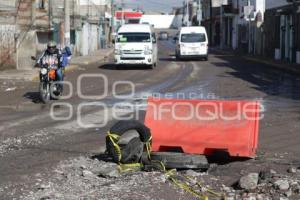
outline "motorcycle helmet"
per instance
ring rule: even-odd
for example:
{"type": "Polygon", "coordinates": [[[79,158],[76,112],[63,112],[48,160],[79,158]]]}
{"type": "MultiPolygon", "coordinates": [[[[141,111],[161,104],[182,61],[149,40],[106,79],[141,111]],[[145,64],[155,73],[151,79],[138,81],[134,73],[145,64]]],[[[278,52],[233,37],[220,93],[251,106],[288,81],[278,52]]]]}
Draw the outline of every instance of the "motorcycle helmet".
{"type": "Polygon", "coordinates": [[[56,42],[52,41],[50,41],[49,43],[48,41],[47,48],[48,52],[52,54],[54,54],[56,50],[57,46],[56,42]]]}

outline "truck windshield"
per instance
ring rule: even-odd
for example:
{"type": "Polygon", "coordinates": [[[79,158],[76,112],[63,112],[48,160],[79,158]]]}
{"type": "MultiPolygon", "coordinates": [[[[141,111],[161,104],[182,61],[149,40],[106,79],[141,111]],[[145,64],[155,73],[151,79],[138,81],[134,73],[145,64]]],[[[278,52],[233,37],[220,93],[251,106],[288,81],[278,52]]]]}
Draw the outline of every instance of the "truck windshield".
{"type": "Polygon", "coordinates": [[[201,33],[192,33],[190,34],[182,34],[181,37],[181,42],[186,43],[191,43],[204,42],[206,41],[206,37],[205,34],[201,33]]]}
{"type": "Polygon", "coordinates": [[[151,40],[150,33],[119,33],[118,35],[117,42],[120,43],[142,43],[151,42],[151,40]]]}

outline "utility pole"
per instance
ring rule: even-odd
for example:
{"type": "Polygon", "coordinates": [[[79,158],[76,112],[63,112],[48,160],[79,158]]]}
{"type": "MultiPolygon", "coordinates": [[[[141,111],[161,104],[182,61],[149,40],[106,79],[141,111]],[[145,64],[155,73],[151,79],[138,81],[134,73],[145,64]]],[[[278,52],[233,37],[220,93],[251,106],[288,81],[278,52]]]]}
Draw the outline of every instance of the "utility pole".
{"type": "Polygon", "coordinates": [[[222,50],[224,46],[223,43],[223,37],[224,39],[223,34],[224,36],[223,29],[223,4],[221,4],[220,7],[220,47],[222,50]]]}
{"type": "Polygon", "coordinates": [[[32,3],[32,5],[31,9],[32,7],[31,16],[31,22],[32,26],[35,26],[36,25],[35,21],[36,23],[36,4],[37,4],[36,0],[34,0],[32,3]]]}
{"type": "Polygon", "coordinates": [[[64,24],[65,26],[64,25],[65,36],[64,34],[65,38],[64,45],[66,46],[70,46],[70,4],[69,0],[64,0],[64,10],[65,18],[64,16],[65,20],[64,24]]]}
{"type": "Polygon", "coordinates": [[[186,14],[187,18],[186,16],[187,22],[187,26],[189,27],[190,26],[189,19],[189,0],[186,0],[186,14]]]}
{"type": "Polygon", "coordinates": [[[48,4],[49,8],[48,12],[49,20],[49,28],[51,31],[53,24],[53,5],[52,0],[49,0],[48,4]]]}
{"type": "Polygon", "coordinates": [[[112,33],[115,33],[115,4],[114,0],[111,0],[111,16],[112,14],[111,22],[112,24],[111,23],[112,27],[112,33]]]}
{"type": "Polygon", "coordinates": [[[121,10],[122,9],[121,13],[122,11],[121,24],[122,25],[126,24],[124,23],[125,19],[124,7],[125,5],[124,0],[121,1],[121,8],[122,6],[121,10]]]}
{"type": "Polygon", "coordinates": [[[251,11],[250,10],[251,4],[250,0],[248,0],[249,13],[248,20],[248,24],[249,28],[247,29],[249,29],[248,38],[248,53],[251,53],[252,48],[251,47],[251,11]]]}
{"type": "Polygon", "coordinates": [[[213,43],[213,37],[212,39],[213,35],[213,12],[212,1],[209,1],[210,11],[210,34],[209,32],[210,38],[210,45],[214,44],[213,43]]]}
{"type": "Polygon", "coordinates": [[[202,16],[202,4],[201,0],[198,0],[198,14],[199,18],[198,16],[199,24],[199,26],[201,26],[202,16]]]}
{"type": "Polygon", "coordinates": [[[292,33],[293,37],[292,48],[292,62],[297,62],[297,48],[300,48],[299,43],[297,45],[296,40],[297,37],[295,27],[296,23],[300,24],[299,17],[297,20],[297,14],[298,10],[299,2],[297,4],[297,0],[292,0],[293,6],[293,15],[292,19],[293,23],[292,27],[293,27],[292,33]]]}

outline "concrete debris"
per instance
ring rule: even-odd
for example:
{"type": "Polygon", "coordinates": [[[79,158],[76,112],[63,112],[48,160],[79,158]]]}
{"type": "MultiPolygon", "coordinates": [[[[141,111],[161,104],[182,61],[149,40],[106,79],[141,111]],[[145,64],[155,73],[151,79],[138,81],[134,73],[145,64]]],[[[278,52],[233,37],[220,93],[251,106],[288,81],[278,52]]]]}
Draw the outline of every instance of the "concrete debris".
{"type": "Polygon", "coordinates": [[[291,197],[293,194],[291,190],[289,190],[284,193],[286,197],[291,197]]]}
{"type": "Polygon", "coordinates": [[[44,190],[50,188],[52,186],[49,185],[41,184],[38,189],[40,190],[44,190]]]}
{"type": "Polygon", "coordinates": [[[115,168],[107,168],[99,169],[96,173],[100,176],[106,178],[115,178],[120,177],[121,174],[120,173],[118,169],[116,168],[118,167],[113,167],[115,168]]]}
{"type": "Polygon", "coordinates": [[[289,198],[284,197],[280,197],[280,199],[278,200],[289,200],[289,198]]]}
{"type": "Polygon", "coordinates": [[[272,170],[264,170],[266,171],[261,171],[259,175],[260,181],[263,181],[271,179],[273,177],[274,173],[272,173],[272,170]]]}
{"type": "Polygon", "coordinates": [[[240,189],[241,188],[247,190],[251,190],[256,189],[257,185],[258,185],[259,175],[258,173],[251,173],[247,175],[242,177],[241,178],[239,182],[240,189]]]}
{"type": "Polygon", "coordinates": [[[90,171],[86,170],[85,170],[82,171],[82,176],[85,177],[91,177],[95,175],[90,171]]]}
{"type": "Polygon", "coordinates": [[[6,92],[15,91],[16,89],[16,87],[11,87],[13,88],[8,88],[5,90],[6,92]]]}
{"type": "Polygon", "coordinates": [[[289,189],[290,187],[289,182],[286,180],[281,179],[276,181],[275,180],[274,185],[275,187],[282,191],[285,191],[289,189]]]}
{"type": "Polygon", "coordinates": [[[293,167],[290,167],[288,170],[288,172],[293,174],[297,173],[297,168],[293,167]]]}
{"type": "MultiPolygon", "coordinates": [[[[21,199],[29,200],[34,199],[130,199],[197,199],[197,198],[174,185],[163,172],[149,172],[137,171],[122,173],[119,172],[118,165],[114,163],[83,157],[78,158],[61,162],[53,171],[51,178],[44,179],[38,176],[36,190],[23,194],[21,199]]],[[[207,172],[200,172],[192,170],[178,171],[175,176],[185,184],[185,180],[179,178],[186,176],[191,178],[188,184],[198,191],[206,192],[210,189],[221,194],[225,194],[228,200],[234,200],[238,199],[249,200],[296,199],[300,199],[299,190],[300,192],[300,177],[294,174],[293,176],[282,169],[284,173],[280,174],[280,169],[276,169],[277,173],[270,169],[262,171],[258,173],[251,173],[245,169],[242,170],[245,175],[238,180],[238,185],[226,184],[221,174],[217,175],[219,172],[223,173],[224,165],[214,166],[215,170],[211,173],[207,172]],[[201,187],[197,186],[199,182],[201,187]]]]}

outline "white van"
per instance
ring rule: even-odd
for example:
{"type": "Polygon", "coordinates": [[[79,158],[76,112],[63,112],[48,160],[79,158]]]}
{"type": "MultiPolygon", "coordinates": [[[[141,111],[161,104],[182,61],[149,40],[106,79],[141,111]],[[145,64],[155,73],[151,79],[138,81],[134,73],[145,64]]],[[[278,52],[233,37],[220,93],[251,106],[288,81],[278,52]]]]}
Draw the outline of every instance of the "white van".
{"type": "Polygon", "coordinates": [[[124,25],[118,30],[115,41],[115,63],[118,65],[147,65],[153,68],[157,65],[157,43],[155,34],[152,29],[151,25],[137,24],[130,24],[124,25]]]}
{"type": "Polygon", "coordinates": [[[179,33],[175,38],[176,42],[176,48],[175,52],[176,56],[177,59],[186,58],[203,58],[208,61],[208,40],[207,33],[205,28],[200,26],[194,27],[182,27],[179,33]]]}

